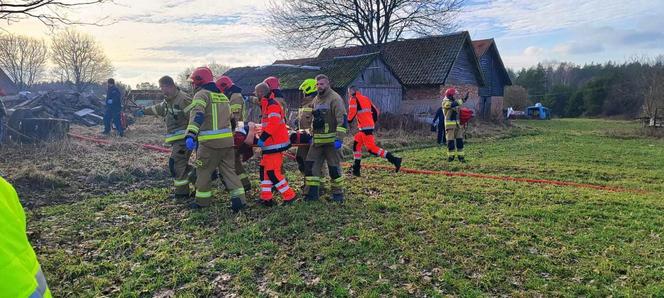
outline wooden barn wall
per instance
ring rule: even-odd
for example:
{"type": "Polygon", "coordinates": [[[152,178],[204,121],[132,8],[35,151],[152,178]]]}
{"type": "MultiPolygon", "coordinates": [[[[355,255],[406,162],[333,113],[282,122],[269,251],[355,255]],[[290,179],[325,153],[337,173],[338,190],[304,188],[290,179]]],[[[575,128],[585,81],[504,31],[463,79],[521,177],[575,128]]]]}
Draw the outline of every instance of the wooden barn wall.
{"type": "Polygon", "coordinates": [[[371,99],[375,105],[379,108],[381,112],[398,113],[403,99],[403,87],[397,79],[387,67],[380,59],[376,59],[350,84],[358,87],[363,94],[371,99]]]}
{"type": "Polygon", "coordinates": [[[446,81],[447,84],[479,85],[477,80],[474,59],[474,50],[470,49],[468,45],[464,45],[464,47],[458,56],[451,69],[446,81]]]}

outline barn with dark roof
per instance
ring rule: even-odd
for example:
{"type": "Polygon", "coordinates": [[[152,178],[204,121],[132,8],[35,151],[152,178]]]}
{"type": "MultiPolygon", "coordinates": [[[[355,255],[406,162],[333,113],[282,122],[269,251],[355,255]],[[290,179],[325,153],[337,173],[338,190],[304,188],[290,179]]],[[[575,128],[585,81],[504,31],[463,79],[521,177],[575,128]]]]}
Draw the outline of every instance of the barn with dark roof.
{"type": "MultiPolygon", "coordinates": [[[[479,87],[484,86],[485,81],[468,32],[466,31],[445,35],[395,41],[377,45],[331,48],[323,49],[316,59],[323,60],[339,57],[359,55],[369,53],[379,53],[388,67],[402,84],[404,88],[403,101],[398,112],[403,113],[425,114],[430,113],[439,107],[441,99],[440,90],[450,87],[456,87],[463,96],[468,91],[469,99],[467,105],[479,111],[479,87]]],[[[314,60],[310,59],[302,59],[277,61],[278,63],[307,64],[314,60]]]]}
{"type": "Polygon", "coordinates": [[[512,85],[511,80],[501,58],[496,44],[494,39],[486,39],[473,41],[474,50],[479,60],[480,64],[485,80],[485,85],[479,89],[480,103],[478,111],[481,117],[487,119],[492,117],[496,118],[502,116],[504,90],[505,86],[512,85]]]}

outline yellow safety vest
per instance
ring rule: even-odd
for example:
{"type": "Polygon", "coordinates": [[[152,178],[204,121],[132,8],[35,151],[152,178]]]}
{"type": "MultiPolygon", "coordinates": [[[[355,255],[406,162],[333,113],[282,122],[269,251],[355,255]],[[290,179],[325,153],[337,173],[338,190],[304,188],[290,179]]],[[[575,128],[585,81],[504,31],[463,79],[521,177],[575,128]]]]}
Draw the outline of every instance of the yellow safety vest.
{"type": "Polygon", "coordinates": [[[0,297],[52,297],[47,285],[34,251],[28,240],[26,233],[26,221],[24,211],[20,203],[15,189],[6,181],[0,176],[0,232],[0,285],[0,297]]]}

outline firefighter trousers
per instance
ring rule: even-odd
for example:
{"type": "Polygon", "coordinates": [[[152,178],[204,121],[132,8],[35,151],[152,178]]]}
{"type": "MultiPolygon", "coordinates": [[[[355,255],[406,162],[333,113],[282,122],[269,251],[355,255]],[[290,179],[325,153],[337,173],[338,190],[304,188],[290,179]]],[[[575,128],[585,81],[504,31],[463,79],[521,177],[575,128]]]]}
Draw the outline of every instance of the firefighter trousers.
{"type": "Polygon", "coordinates": [[[187,149],[184,141],[172,143],[172,151],[169,160],[169,171],[174,181],[175,191],[175,195],[190,195],[190,190],[188,176],[192,168],[189,164],[189,160],[192,152],[187,149]]]}
{"type": "Polygon", "coordinates": [[[324,162],[327,162],[331,181],[331,186],[332,194],[343,194],[343,186],[344,178],[342,174],[340,165],[341,159],[341,155],[334,147],[333,142],[328,144],[312,144],[309,149],[305,163],[306,173],[305,172],[306,185],[309,186],[309,190],[313,189],[318,191],[321,182],[322,168],[324,162]]]}
{"type": "Polygon", "coordinates": [[[199,146],[197,153],[196,168],[197,166],[197,177],[195,185],[196,189],[196,193],[195,202],[200,206],[205,207],[211,205],[212,193],[212,173],[218,169],[219,174],[230,193],[231,200],[241,200],[244,204],[245,192],[240,180],[235,171],[235,163],[234,159],[235,153],[235,149],[231,147],[229,148],[213,148],[202,143],[199,146]]]}
{"type": "Polygon", "coordinates": [[[456,155],[463,157],[464,155],[464,127],[460,125],[455,125],[450,127],[446,127],[446,136],[448,148],[448,156],[454,156],[456,151],[456,155]]]}
{"type": "Polygon", "coordinates": [[[293,189],[289,185],[285,177],[282,172],[283,160],[284,152],[279,152],[277,153],[273,153],[263,154],[260,163],[260,173],[261,187],[260,198],[264,201],[269,201],[273,199],[272,188],[275,187],[282,195],[284,201],[290,201],[294,199],[296,195],[293,189]]]}
{"type": "Polygon", "coordinates": [[[355,134],[354,139],[353,152],[354,150],[354,159],[357,160],[361,159],[362,155],[362,151],[363,147],[366,147],[369,153],[382,158],[386,158],[388,151],[381,148],[376,145],[375,141],[375,137],[373,133],[369,133],[360,131],[355,134]]]}

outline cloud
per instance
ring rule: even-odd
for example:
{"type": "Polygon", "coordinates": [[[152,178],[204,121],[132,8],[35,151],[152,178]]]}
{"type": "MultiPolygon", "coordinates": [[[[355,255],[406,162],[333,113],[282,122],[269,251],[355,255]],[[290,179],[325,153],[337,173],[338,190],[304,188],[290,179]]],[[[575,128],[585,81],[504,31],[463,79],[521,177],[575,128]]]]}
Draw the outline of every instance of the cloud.
{"type": "Polygon", "coordinates": [[[626,19],[633,18],[655,11],[660,11],[664,9],[664,2],[660,1],[634,0],[627,5],[623,0],[588,0],[584,1],[572,0],[541,1],[521,0],[496,0],[488,2],[471,3],[467,8],[466,14],[462,15],[463,24],[470,28],[491,24],[496,32],[501,32],[507,37],[532,36],[532,35],[567,29],[572,27],[593,26],[612,24],[626,19]]]}
{"type": "Polygon", "coordinates": [[[557,45],[553,48],[553,52],[565,55],[576,55],[598,53],[604,51],[605,47],[601,44],[595,43],[581,43],[573,42],[571,43],[565,43],[557,45]]]}
{"type": "Polygon", "coordinates": [[[523,52],[524,55],[532,57],[536,57],[541,55],[544,53],[544,49],[539,47],[531,46],[530,46],[526,48],[525,49],[523,52]]]}

